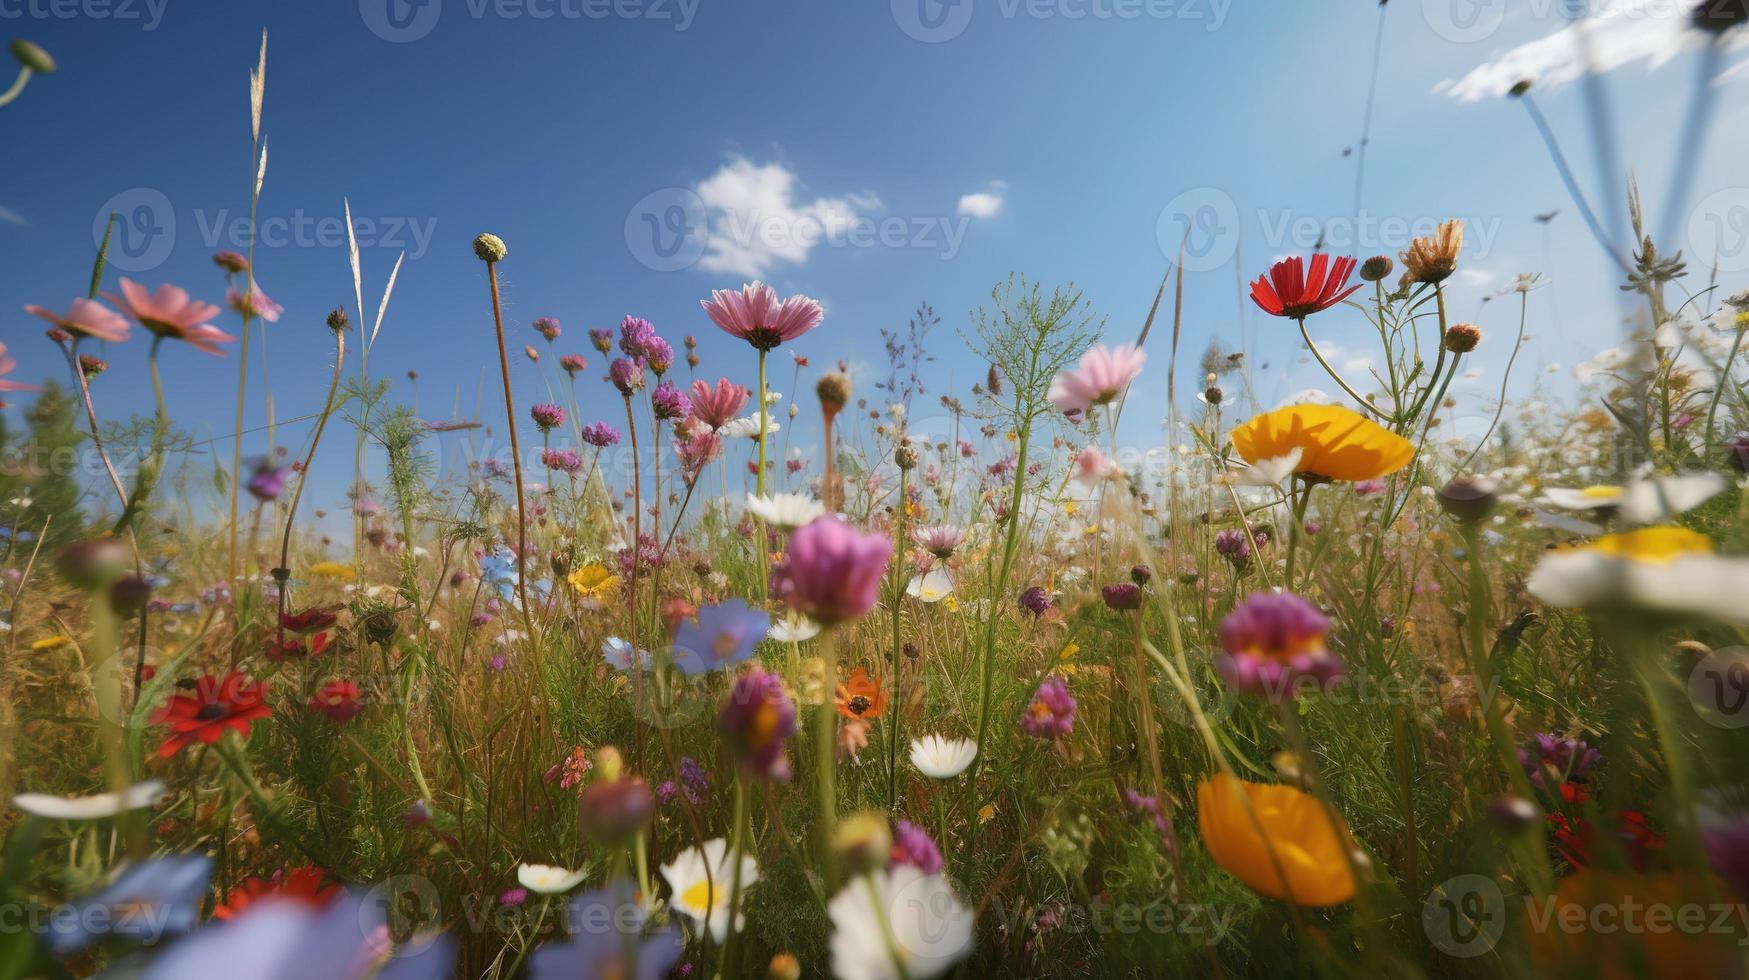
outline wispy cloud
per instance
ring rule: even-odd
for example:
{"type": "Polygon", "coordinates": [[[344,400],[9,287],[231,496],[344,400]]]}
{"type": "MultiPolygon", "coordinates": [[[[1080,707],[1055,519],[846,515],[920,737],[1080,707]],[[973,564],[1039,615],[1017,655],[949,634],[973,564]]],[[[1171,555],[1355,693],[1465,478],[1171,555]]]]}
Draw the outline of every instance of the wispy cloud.
{"type": "Polygon", "coordinates": [[[807,199],[800,196],[800,182],[795,173],[780,163],[757,164],[737,155],[695,189],[707,210],[708,227],[705,250],[698,264],[705,271],[749,277],[762,277],[781,264],[802,265],[815,247],[846,232],[864,212],[881,208],[879,198],[869,193],[807,199]]]}
{"type": "Polygon", "coordinates": [[[11,224],[21,226],[28,226],[29,222],[22,214],[6,206],[0,204],[0,223],[11,224]]]}
{"type": "Polygon", "coordinates": [[[1007,187],[1004,181],[994,181],[988,190],[964,195],[960,197],[957,209],[958,215],[986,219],[994,216],[1002,209],[1005,199],[1001,192],[1007,187]]]}
{"type": "MultiPolygon", "coordinates": [[[[1587,19],[1562,25],[1547,36],[1508,49],[1459,78],[1440,81],[1433,90],[1466,103],[1503,96],[1518,81],[1531,79],[1539,90],[1557,89],[1580,79],[1589,67],[1601,74],[1641,62],[1652,71],[1684,52],[1701,49],[1706,43],[1706,35],[1690,26],[1687,6],[1664,0],[1617,0],[1600,4],[1600,12],[1587,19]]],[[[1741,50],[1749,40],[1739,34],[1726,40],[1730,50],[1741,50]]]]}

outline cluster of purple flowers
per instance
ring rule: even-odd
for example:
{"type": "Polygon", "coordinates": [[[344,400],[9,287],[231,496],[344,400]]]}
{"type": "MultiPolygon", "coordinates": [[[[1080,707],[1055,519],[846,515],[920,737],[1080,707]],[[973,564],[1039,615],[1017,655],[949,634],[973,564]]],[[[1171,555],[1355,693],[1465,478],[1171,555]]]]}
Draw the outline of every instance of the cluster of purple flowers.
{"type": "Polygon", "coordinates": [[[530,408],[530,414],[537,427],[544,433],[563,425],[567,417],[564,409],[556,404],[548,403],[537,403],[530,408]]]}
{"type": "Polygon", "coordinates": [[[1551,773],[1557,782],[1584,782],[1604,762],[1602,754],[1580,738],[1562,738],[1546,733],[1537,733],[1531,742],[1518,749],[1519,759],[1532,783],[1541,788],[1547,788],[1547,778],[1551,773]]]}
{"type": "Polygon", "coordinates": [[[571,474],[579,472],[582,466],[581,456],[575,450],[565,449],[549,449],[543,450],[542,457],[544,465],[549,469],[571,474]]]}
{"type": "Polygon", "coordinates": [[[652,392],[652,406],[655,417],[660,421],[669,421],[686,416],[691,410],[691,404],[687,394],[682,391],[665,379],[652,392]]]}
{"type": "Polygon", "coordinates": [[[1243,571],[1249,567],[1252,555],[1250,544],[1245,531],[1241,529],[1225,529],[1216,533],[1214,545],[1216,552],[1224,558],[1237,570],[1243,571]]]}
{"type": "Polygon", "coordinates": [[[1224,618],[1219,629],[1223,652],[1214,659],[1217,672],[1228,685],[1238,691],[1278,701],[1295,697],[1297,687],[1306,682],[1324,686],[1339,682],[1345,674],[1340,658],[1325,646],[1330,622],[1312,603],[1292,592],[1260,593],[1253,594],[1224,618]]]}
{"type": "Polygon", "coordinates": [[[1038,738],[1055,739],[1069,735],[1072,731],[1076,713],[1077,703],[1062,679],[1052,676],[1042,682],[1024,713],[1020,723],[1022,730],[1027,734],[1038,738]]]}

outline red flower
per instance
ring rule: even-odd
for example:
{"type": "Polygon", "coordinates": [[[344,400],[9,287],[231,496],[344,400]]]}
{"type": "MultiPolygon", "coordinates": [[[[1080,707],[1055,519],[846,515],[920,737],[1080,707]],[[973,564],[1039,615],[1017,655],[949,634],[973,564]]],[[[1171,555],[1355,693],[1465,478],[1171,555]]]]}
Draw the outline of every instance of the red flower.
{"type": "MultiPolygon", "coordinates": [[[[1665,847],[1665,839],[1651,829],[1644,814],[1638,811],[1629,810],[1619,813],[1616,829],[1617,842],[1633,867],[1642,873],[1649,865],[1651,856],[1665,847]]],[[[1571,820],[1563,814],[1552,813],[1546,818],[1552,826],[1559,853],[1574,869],[1585,869],[1592,863],[1597,828],[1583,817],[1571,820]]]]}
{"type": "Polygon", "coordinates": [[[1251,293],[1254,302],[1268,314],[1293,319],[1301,319],[1336,305],[1362,287],[1358,283],[1347,289],[1343,288],[1356,266],[1356,260],[1351,257],[1337,258],[1333,267],[1329,267],[1329,255],[1314,252],[1309,270],[1304,269],[1301,257],[1292,256],[1277,262],[1266,276],[1261,276],[1252,284],[1251,293]]]}
{"type": "Polygon", "coordinates": [[[216,905],[212,912],[213,919],[230,920],[260,899],[267,898],[293,901],[313,909],[325,908],[342,890],[339,884],[326,883],[324,871],[313,866],[305,866],[286,872],[276,873],[272,881],[265,881],[258,877],[250,877],[228,894],[223,902],[216,905]]]}
{"type": "Polygon", "coordinates": [[[328,643],[329,635],[325,633],[318,633],[307,644],[303,637],[287,638],[283,645],[276,650],[276,639],[269,638],[265,645],[265,655],[270,661],[279,662],[317,655],[324,651],[328,643]]]}
{"type": "Polygon", "coordinates": [[[194,683],[193,693],[177,693],[152,716],[153,723],[170,725],[172,733],[159,748],[158,756],[168,758],[196,740],[209,745],[217,742],[229,730],[247,739],[252,720],[269,717],[272,712],[265,703],[266,682],[251,684],[242,673],[230,672],[221,677],[204,676],[194,683]]]}
{"type": "Polygon", "coordinates": [[[337,625],[338,618],[334,611],[320,607],[312,607],[301,612],[281,614],[280,623],[283,628],[292,632],[308,635],[330,629],[337,625]]]}
{"type": "Polygon", "coordinates": [[[340,679],[328,682],[313,696],[309,704],[310,709],[325,714],[332,722],[341,723],[348,721],[362,711],[364,706],[360,698],[360,690],[356,684],[349,680],[340,679]]]}

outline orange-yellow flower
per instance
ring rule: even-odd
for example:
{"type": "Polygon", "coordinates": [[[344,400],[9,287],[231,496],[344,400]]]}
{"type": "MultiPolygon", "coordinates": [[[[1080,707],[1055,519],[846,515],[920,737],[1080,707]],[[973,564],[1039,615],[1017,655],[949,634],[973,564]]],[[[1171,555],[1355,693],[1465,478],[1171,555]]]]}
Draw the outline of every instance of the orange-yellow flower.
{"type": "Polygon", "coordinates": [[[1638,875],[1591,869],[1561,879],[1549,900],[1526,902],[1524,921],[1526,942],[1535,974],[1550,976],[1586,976],[1604,980],[1624,980],[1631,977],[1695,977],[1728,975],[1731,956],[1717,934],[1707,935],[1705,926],[1685,928],[1680,923],[1706,922],[1709,906],[1707,883],[1695,874],[1669,873],[1638,875]]]}
{"type": "Polygon", "coordinates": [[[1359,481],[1381,478],[1406,466],[1414,455],[1414,444],[1351,410],[1339,406],[1306,404],[1287,407],[1259,415],[1233,431],[1232,440],[1239,455],[1254,466],[1266,461],[1281,460],[1299,451],[1293,472],[1330,480],[1359,481]]]}
{"type": "Polygon", "coordinates": [[[1344,849],[1344,836],[1318,799],[1290,786],[1245,782],[1221,772],[1198,785],[1198,823],[1205,845],[1216,862],[1258,893],[1306,907],[1327,907],[1351,900],[1357,884],[1344,849]]]}
{"type": "Polygon", "coordinates": [[[846,682],[837,686],[836,699],[838,712],[846,718],[865,720],[881,716],[887,705],[887,696],[880,681],[871,678],[864,668],[858,667],[852,673],[846,682]]]}

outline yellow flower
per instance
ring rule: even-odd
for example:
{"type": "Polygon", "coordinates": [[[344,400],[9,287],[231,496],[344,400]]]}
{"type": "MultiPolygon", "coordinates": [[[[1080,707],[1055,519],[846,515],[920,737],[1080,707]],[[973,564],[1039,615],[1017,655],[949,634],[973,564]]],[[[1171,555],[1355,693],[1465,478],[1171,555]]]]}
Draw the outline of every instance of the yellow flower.
{"type": "Polygon", "coordinates": [[[591,563],[574,570],[568,577],[569,582],[580,597],[586,600],[597,601],[606,601],[614,596],[621,580],[605,566],[599,563],[591,563]]]}
{"type": "Polygon", "coordinates": [[[1295,405],[1258,415],[1232,432],[1233,445],[1243,459],[1254,465],[1299,454],[1292,471],[1329,480],[1358,481],[1381,478],[1406,466],[1414,455],[1414,444],[1351,410],[1337,405],[1295,405]]]}
{"type": "Polygon", "coordinates": [[[960,609],[960,604],[956,596],[950,593],[942,600],[942,604],[948,611],[957,613],[960,609]]]}
{"type": "Polygon", "coordinates": [[[995,814],[995,808],[993,804],[986,804],[978,810],[979,823],[987,823],[992,820],[995,814]]]}
{"type": "Polygon", "coordinates": [[[61,648],[70,642],[69,638],[63,635],[58,635],[36,640],[31,645],[32,651],[49,651],[61,648]]]}
{"type": "Polygon", "coordinates": [[[1066,516],[1073,517],[1078,513],[1079,509],[1077,502],[1070,500],[1065,500],[1062,505],[1066,516]]]}
{"type": "Polygon", "coordinates": [[[323,561],[312,564],[308,569],[309,574],[315,577],[349,582],[356,579],[356,570],[352,565],[329,561],[323,561]]]}
{"type": "Polygon", "coordinates": [[[1055,668],[1055,672],[1065,676],[1074,676],[1078,670],[1078,665],[1074,660],[1080,650],[1079,645],[1071,642],[1065,645],[1059,653],[1055,668]]]}
{"type": "Polygon", "coordinates": [[[1344,850],[1343,835],[1317,798],[1290,786],[1244,782],[1222,772],[1198,785],[1198,823],[1205,845],[1216,862],[1258,893],[1306,907],[1327,907],[1351,900],[1357,885],[1344,850]]]}
{"type": "Polygon", "coordinates": [[[1006,432],[1004,436],[1007,441],[1011,443],[1016,443],[1018,440],[1018,432],[1014,430],[1010,430],[1006,432]]]}

